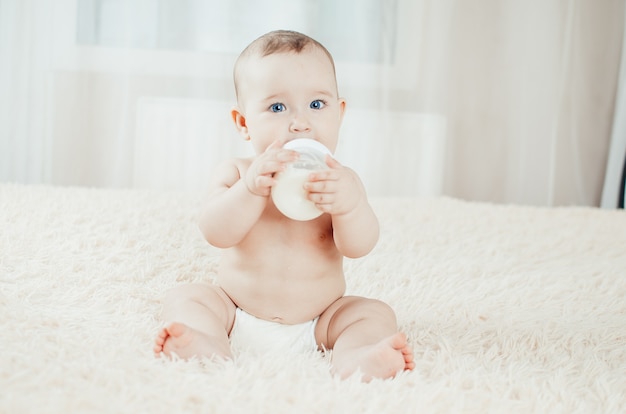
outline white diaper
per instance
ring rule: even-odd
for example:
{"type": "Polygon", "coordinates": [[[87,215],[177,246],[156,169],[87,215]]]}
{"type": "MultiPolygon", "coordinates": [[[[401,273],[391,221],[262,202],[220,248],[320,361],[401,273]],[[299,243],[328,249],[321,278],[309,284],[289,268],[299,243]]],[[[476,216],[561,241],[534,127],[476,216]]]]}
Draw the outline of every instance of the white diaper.
{"type": "Polygon", "coordinates": [[[307,322],[295,325],[289,325],[260,319],[246,312],[239,308],[237,308],[233,327],[230,334],[230,340],[233,351],[252,351],[256,353],[263,353],[278,352],[282,353],[295,352],[302,353],[317,350],[317,346],[315,338],[315,328],[318,318],[307,322]]]}

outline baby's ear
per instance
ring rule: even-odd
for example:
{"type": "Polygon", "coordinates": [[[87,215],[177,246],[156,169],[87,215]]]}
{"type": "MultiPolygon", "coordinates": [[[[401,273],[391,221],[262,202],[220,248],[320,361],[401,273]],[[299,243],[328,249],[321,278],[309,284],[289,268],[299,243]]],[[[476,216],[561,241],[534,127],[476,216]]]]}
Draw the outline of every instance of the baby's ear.
{"type": "Polygon", "coordinates": [[[340,97],[338,102],[340,107],[340,118],[342,122],[345,113],[346,105],[347,104],[345,99],[340,97]]]}
{"type": "Polygon", "coordinates": [[[243,114],[239,108],[236,106],[231,109],[231,116],[234,122],[236,127],[240,134],[245,140],[249,140],[250,138],[245,118],[243,114]]]}

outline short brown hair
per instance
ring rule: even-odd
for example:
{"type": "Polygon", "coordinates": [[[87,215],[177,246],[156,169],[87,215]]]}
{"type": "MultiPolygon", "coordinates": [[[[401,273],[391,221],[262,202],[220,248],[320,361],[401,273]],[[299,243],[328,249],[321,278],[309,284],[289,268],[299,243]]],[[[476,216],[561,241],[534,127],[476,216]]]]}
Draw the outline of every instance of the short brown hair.
{"type": "Polygon", "coordinates": [[[335,69],[334,59],[328,50],[320,43],[314,39],[306,35],[299,32],[288,30],[276,30],[267,33],[261,36],[248,45],[241,53],[235,63],[233,73],[236,94],[238,97],[237,82],[239,71],[239,63],[247,57],[254,55],[263,57],[277,53],[292,52],[299,53],[306,47],[310,45],[323,51],[328,57],[331,63],[334,73],[335,69]]]}

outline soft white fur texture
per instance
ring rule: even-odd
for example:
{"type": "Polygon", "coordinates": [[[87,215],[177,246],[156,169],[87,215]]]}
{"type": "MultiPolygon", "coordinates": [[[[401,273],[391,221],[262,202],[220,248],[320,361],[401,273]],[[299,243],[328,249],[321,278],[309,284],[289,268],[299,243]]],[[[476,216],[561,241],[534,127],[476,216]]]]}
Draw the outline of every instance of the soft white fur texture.
{"type": "Polygon", "coordinates": [[[381,238],[375,250],[364,258],[345,261],[348,293],[379,298],[393,306],[415,352],[417,368],[394,379],[363,384],[354,377],[342,382],[330,376],[327,359],[320,354],[255,356],[240,352],[233,362],[155,359],[151,351],[164,291],[182,282],[212,282],[221,252],[204,242],[194,222],[202,198],[198,194],[31,186],[4,184],[0,186],[0,413],[179,413],[183,412],[266,413],[385,413],[389,412],[616,413],[626,411],[626,212],[585,208],[545,208],[493,205],[446,198],[424,199],[372,199],[381,223],[381,238]]]}

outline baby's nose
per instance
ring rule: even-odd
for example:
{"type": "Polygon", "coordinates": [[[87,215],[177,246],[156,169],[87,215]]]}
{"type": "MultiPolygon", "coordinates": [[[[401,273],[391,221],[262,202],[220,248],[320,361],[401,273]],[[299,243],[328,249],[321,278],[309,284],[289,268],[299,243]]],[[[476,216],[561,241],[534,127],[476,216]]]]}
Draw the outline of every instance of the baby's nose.
{"type": "Polygon", "coordinates": [[[290,130],[294,132],[302,132],[309,131],[311,130],[311,126],[308,120],[305,116],[300,115],[296,115],[292,120],[290,126],[290,130]]]}

